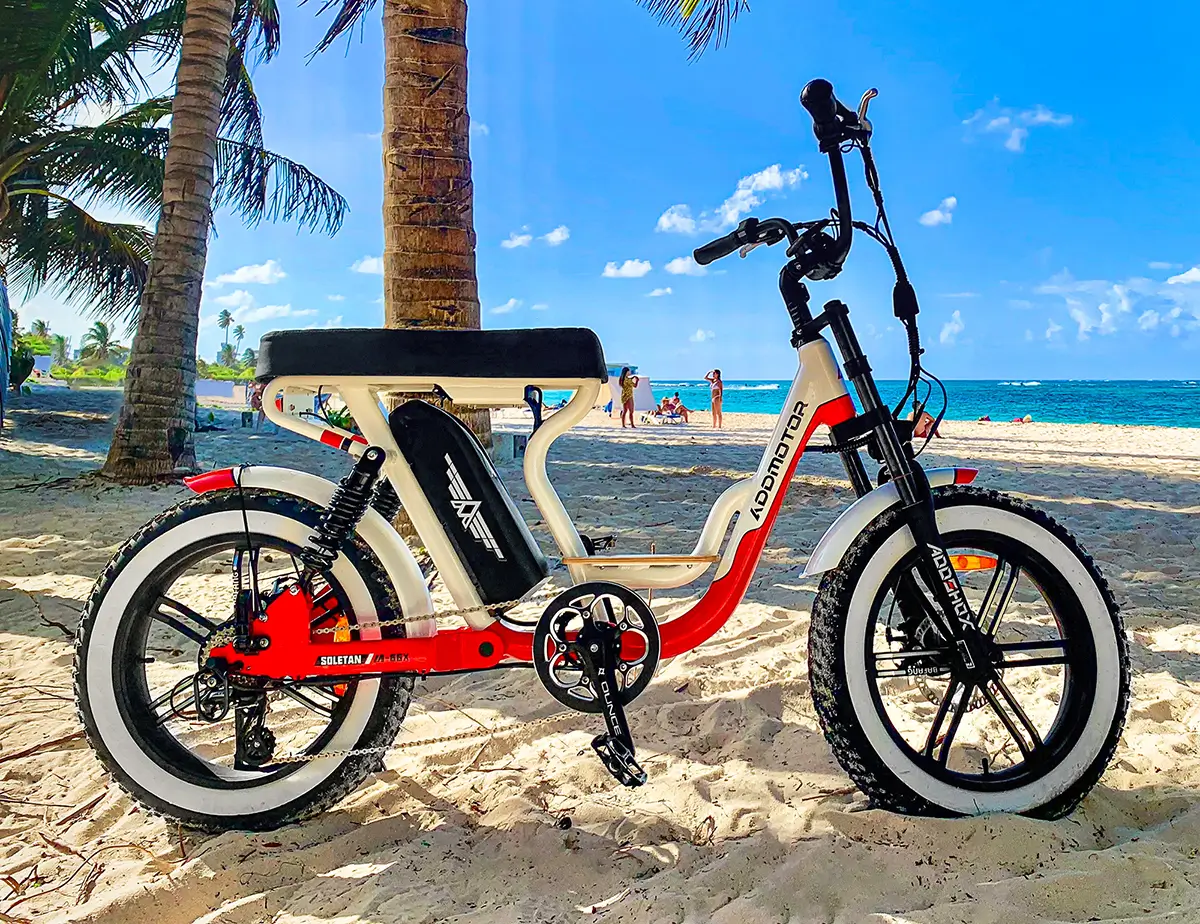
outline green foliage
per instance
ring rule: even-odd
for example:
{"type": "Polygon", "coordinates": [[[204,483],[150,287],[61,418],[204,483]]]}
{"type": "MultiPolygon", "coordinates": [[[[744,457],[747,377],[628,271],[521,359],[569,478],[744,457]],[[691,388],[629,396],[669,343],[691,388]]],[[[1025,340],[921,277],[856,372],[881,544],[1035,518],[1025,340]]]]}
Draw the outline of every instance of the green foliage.
{"type": "Polygon", "coordinates": [[[356,424],[347,407],[334,409],[326,407],[325,412],[325,418],[328,423],[332,425],[348,431],[356,431],[356,424]]]}
{"type": "Polygon", "coordinates": [[[34,354],[30,348],[19,341],[14,347],[11,353],[9,372],[9,386],[17,390],[33,371],[35,364],[34,354]]]}
{"type": "MultiPolygon", "coordinates": [[[[0,252],[5,255],[10,284],[31,296],[44,287],[106,319],[134,317],[147,274],[153,235],[143,224],[104,221],[87,211],[93,204],[130,211],[151,222],[160,209],[171,100],[166,98],[140,99],[148,90],[138,65],[161,66],[179,54],[186,0],[0,0],[0,252]],[[98,124],[79,124],[79,116],[88,112],[113,113],[98,124]]],[[[267,219],[294,219],[310,228],[336,231],[347,207],[344,199],[304,167],[262,149],[261,116],[246,60],[266,60],[279,48],[278,10],[274,0],[237,0],[222,108],[214,209],[226,204],[251,224],[267,219]]]]}
{"type": "Polygon", "coordinates": [[[241,367],[232,367],[216,364],[206,364],[206,374],[202,377],[210,379],[223,381],[250,382],[254,376],[254,370],[241,367]]]}
{"type": "Polygon", "coordinates": [[[117,343],[111,328],[106,322],[96,321],[84,335],[81,341],[81,349],[80,358],[86,364],[97,366],[116,362],[128,352],[127,348],[117,343]]]}
{"type": "Polygon", "coordinates": [[[51,365],[51,377],[70,382],[74,384],[111,386],[121,383],[125,377],[125,367],[113,364],[97,365],[88,365],[84,363],[69,363],[62,365],[51,365]]]}
{"type": "Polygon", "coordinates": [[[38,356],[44,356],[52,355],[54,343],[52,337],[46,336],[39,336],[33,333],[18,334],[18,341],[25,346],[29,348],[33,355],[38,356]]]}

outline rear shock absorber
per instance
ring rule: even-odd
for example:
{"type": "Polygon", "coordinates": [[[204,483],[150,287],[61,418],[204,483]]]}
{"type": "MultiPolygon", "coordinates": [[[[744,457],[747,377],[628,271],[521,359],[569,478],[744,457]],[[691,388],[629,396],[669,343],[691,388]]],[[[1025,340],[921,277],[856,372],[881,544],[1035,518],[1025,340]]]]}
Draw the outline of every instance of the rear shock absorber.
{"type": "Polygon", "coordinates": [[[316,570],[328,570],[336,560],[340,548],[353,532],[370,505],[373,491],[386,455],[383,449],[372,446],[365,450],[350,473],[342,480],[322,514],[315,533],[309,537],[309,544],[299,555],[305,565],[316,570]]]}
{"type": "Polygon", "coordinates": [[[395,519],[401,507],[401,501],[387,477],[381,479],[376,487],[370,506],[375,510],[386,520],[390,523],[395,519]]]}

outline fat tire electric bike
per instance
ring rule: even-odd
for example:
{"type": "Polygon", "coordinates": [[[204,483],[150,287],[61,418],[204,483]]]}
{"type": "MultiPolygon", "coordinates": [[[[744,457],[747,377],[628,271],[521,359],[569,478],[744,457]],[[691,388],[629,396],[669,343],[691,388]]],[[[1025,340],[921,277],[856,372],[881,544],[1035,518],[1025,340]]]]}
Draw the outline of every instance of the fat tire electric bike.
{"type": "Polygon", "coordinates": [[[821,577],[810,628],[809,673],[816,710],[833,754],[873,804],[899,812],[943,815],[1016,812],[1052,818],[1072,810],[1101,776],[1117,745],[1130,697],[1129,657],[1118,609],[1102,576],[1066,528],[1021,500],[971,486],[975,469],[922,469],[913,425],[937,382],[921,365],[917,301],[889,227],[870,144],[869,90],[856,112],[840,104],[828,82],[816,80],[801,95],[832,176],[837,208],[818,222],[750,218],[693,253],[698,263],[787,241],[787,259],[778,279],[800,365],[756,472],[719,495],[690,554],[615,555],[609,538],[580,535],[546,475],[549,446],[596,407],[607,370],[599,341],[591,330],[292,330],[262,338],[257,376],[283,397],[265,409],[276,425],[345,451],[356,461],[340,484],[280,466],[239,466],[186,479],[196,495],[151,521],[119,550],[87,600],[77,643],[76,692],[87,737],[122,789],[151,809],[207,829],[269,829],[328,808],[378,768],[404,720],[417,678],[529,665],[554,699],[606,724],[592,746],[617,781],[634,787],[645,781],[625,710],[649,684],[659,661],[692,650],[719,631],[742,600],[810,435],[823,424],[857,497],[816,544],[804,573],[821,577]],[[842,301],[830,301],[814,316],[805,282],[838,275],[857,229],[884,246],[896,272],[893,309],[907,331],[911,366],[907,392],[894,409],[883,403],[842,301]],[[458,407],[530,407],[534,425],[523,460],[524,477],[571,580],[534,621],[518,619],[515,607],[543,589],[551,568],[474,434],[437,404],[447,398],[458,407]],[[456,608],[436,614],[426,575],[390,521],[403,506],[456,608]],[[716,566],[710,586],[687,610],[661,621],[638,591],[687,586],[716,566]],[[859,150],[878,213],[873,225],[853,220],[843,157],[859,150]],[[344,401],[360,432],[336,425],[315,409],[333,391],[344,401]],[[543,389],[571,390],[566,406],[544,416],[543,389]],[[387,393],[422,394],[385,415],[380,398],[387,393]],[[828,328],[840,351],[845,378],[823,333],[828,328]],[[880,467],[872,479],[862,453],[880,467]]]}

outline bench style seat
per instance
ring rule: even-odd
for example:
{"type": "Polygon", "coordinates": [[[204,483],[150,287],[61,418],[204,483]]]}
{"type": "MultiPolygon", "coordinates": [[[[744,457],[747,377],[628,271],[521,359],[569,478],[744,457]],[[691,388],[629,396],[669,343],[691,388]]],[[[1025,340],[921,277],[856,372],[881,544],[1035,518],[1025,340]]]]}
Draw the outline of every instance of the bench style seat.
{"type": "Polygon", "coordinates": [[[273,331],[261,337],[255,378],[264,382],[281,376],[478,378],[515,379],[531,383],[554,379],[608,379],[600,340],[590,328],[559,328],[504,330],[461,330],[353,328],[273,331]]]}

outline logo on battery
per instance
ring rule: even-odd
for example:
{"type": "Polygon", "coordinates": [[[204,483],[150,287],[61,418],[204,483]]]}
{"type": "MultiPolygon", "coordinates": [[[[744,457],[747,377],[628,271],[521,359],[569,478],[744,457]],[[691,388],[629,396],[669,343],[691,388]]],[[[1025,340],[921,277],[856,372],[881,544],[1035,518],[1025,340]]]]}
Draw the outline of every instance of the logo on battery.
{"type": "Polygon", "coordinates": [[[481,515],[481,502],[473,498],[450,456],[446,454],[444,458],[448,465],[447,474],[451,499],[451,504],[463,527],[467,531],[479,542],[495,554],[498,560],[504,561],[505,557],[498,543],[481,515]]]}

